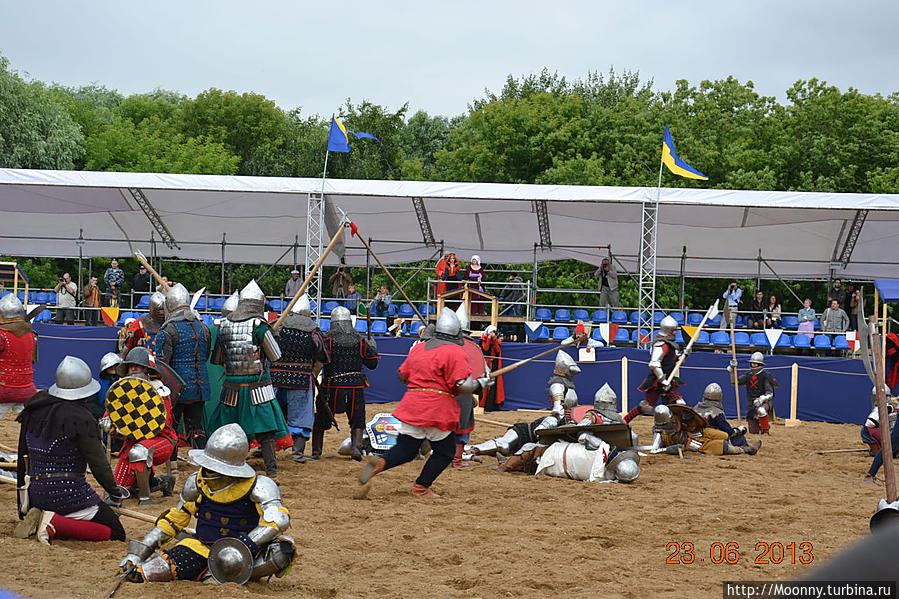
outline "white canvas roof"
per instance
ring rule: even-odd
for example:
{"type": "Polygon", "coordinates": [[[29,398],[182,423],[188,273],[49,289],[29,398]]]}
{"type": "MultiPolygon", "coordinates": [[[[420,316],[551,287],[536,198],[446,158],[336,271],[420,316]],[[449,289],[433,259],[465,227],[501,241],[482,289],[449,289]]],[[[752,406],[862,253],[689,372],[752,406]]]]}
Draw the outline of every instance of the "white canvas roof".
{"type": "MultiPolygon", "coordinates": [[[[308,194],[322,191],[321,179],[0,169],[0,253],[30,256],[78,256],[77,236],[83,229],[83,256],[121,256],[139,249],[150,256],[153,225],[129,190],[141,190],[179,247],[168,248],[155,233],[157,256],[220,261],[225,234],[225,259],[230,262],[272,263],[296,240],[301,244],[298,261],[303,262],[308,194]]],[[[571,258],[598,264],[608,244],[629,270],[635,270],[639,248],[641,201],[654,196],[656,188],[327,179],[324,189],[328,203],[345,211],[367,238],[410,242],[372,244],[384,262],[393,263],[430,258],[435,250],[425,246],[412,198],[421,198],[435,239],[466,262],[472,254],[479,254],[485,263],[528,263],[534,258],[534,244],[540,240],[535,201],[546,201],[553,249],[537,248],[538,261],[571,258]]],[[[848,265],[840,276],[863,278],[899,276],[895,247],[899,247],[899,194],[854,194],[678,189],[661,189],[658,271],[669,274],[679,273],[682,247],[687,245],[686,273],[701,276],[756,276],[759,250],[782,277],[827,277],[831,261],[839,257],[859,210],[869,211],[848,265]]],[[[364,265],[366,255],[359,242],[347,239],[347,263],[364,265]]],[[[291,263],[294,253],[288,252],[280,263],[291,263]]]]}

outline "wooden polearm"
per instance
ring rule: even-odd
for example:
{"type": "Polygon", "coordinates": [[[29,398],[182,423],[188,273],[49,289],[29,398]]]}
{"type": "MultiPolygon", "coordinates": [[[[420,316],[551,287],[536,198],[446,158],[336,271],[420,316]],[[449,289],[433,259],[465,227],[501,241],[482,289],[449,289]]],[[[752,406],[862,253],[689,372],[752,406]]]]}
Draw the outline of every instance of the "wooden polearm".
{"type": "Polygon", "coordinates": [[[885,389],[885,373],[881,356],[881,344],[880,333],[874,335],[873,347],[876,384],[876,393],[880,423],[881,445],[886,492],[886,499],[889,504],[897,501],[897,489],[895,472],[893,466],[893,452],[885,389]]]}
{"type": "Polygon", "coordinates": [[[133,253],[136,258],[151,274],[163,288],[167,292],[171,289],[171,285],[159,275],[149,263],[143,253],[139,249],[133,253]]]}
{"type": "MultiPolygon", "coordinates": [[[[733,384],[735,390],[736,404],[737,419],[741,420],[740,400],[740,396],[736,366],[731,371],[732,384],[733,384]]],[[[735,316],[731,319],[730,326],[730,334],[731,354],[733,363],[736,364],[736,355],[734,333],[734,324],[735,316]]]]}
{"type": "Polygon", "coordinates": [[[706,323],[713,313],[717,313],[718,309],[717,306],[719,301],[717,301],[708,309],[694,334],[693,334],[684,351],[679,358],[674,368],[668,376],[663,382],[663,385],[666,386],[670,384],[682,363],[683,363],[692,347],[706,323]]]}
{"type": "Polygon", "coordinates": [[[519,361],[490,373],[490,377],[495,378],[520,367],[532,361],[570,346],[575,344],[582,340],[582,337],[576,337],[570,342],[557,346],[533,356],[519,361]]]}
{"type": "Polygon", "coordinates": [[[303,283],[294,296],[286,308],[284,308],[278,319],[272,327],[273,331],[278,331],[284,320],[298,300],[302,296],[323,263],[343,234],[346,226],[346,222],[342,222],[326,248],[306,277],[303,283]]]}

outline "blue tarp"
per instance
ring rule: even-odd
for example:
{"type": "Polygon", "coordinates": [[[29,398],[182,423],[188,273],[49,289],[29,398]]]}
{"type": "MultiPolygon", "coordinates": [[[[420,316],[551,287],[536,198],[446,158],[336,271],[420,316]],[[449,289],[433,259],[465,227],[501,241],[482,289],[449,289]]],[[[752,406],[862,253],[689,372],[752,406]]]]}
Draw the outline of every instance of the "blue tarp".
{"type": "Polygon", "coordinates": [[[899,279],[875,279],[874,284],[878,291],[881,300],[887,303],[895,303],[899,302],[899,279]]]}
{"type": "MultiPolygon", "coordinates": [[[[766,357],[768,368],[780,383],[775,398],[776,415],[781,418],[789,417],[791,367],[794,362],[799,363],[798,419],[862,424],[870,410],[870,384],[860,360],[772,355],[766,357]]],[[[34,380],[40,389],[52,384],[56,366],[67,353],[77,355],[89,363],[96,376],[100,357],[106,352],[115,350],[116,329],[109,327],[85,327],[39,324],[34,327],[40,336],[39,359],[34,380]]],[[[630,407],[636,405],[643,396],[637,389],[647,372],[648,351],[632,348],[599,348],[594,363],[580,363],[582,372],[574,378],[581,404],[592,404],[594,392],[608,381],[621,399],[621,357],[627,357],[629,362],[628,382],[630,407]]],[[[680,390],[690,406],[699,401],[704,387],[711,382],[718,382],[724,390],[724,406],[729,418],[736,418],[735,396],[726,368],[731,355],[696,351],[688,358],[680,373],[686,384],[680,390]]],[[[367,401],[372,403],[398,401],[406,388],[397,378],[396,372],[414,341],[410,338],[376,338],[382,361],[376,371],[366,371],[371,385],[365,392],[367,401]]],[[[548,408],[546,381],[552,375],[553,354],[535,361],[505,376],[506,409],[531,408],[548,408]]],[[[504,366],[547,350],[547,344],[503,343],[504,366]]],[[[738,354],[740,373],[748,369],[749,354],[738,354]]],[[[741,413],[745,415],[746,389],[741,389],[741,413]]],[[[568,348],[573,358],[577,354],[568,348]]]]}

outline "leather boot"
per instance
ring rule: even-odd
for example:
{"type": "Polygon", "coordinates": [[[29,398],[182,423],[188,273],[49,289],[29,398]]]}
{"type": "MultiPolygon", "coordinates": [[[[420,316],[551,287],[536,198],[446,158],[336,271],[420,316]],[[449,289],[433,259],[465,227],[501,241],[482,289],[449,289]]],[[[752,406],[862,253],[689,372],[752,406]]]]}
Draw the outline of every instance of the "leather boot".
{"type": "Polygon", "coordinates": [[[362,461],[363,455],[363,428],[353,428],[351,431],[351,441],[352,445],[351,456],[354,461],[362,461]]]}
{"type": "Polygon", "coordinates": [[[144,470],[135,473],[136,481],[138,489],[139,497],[138,505],[152,505],[153,503],[150,494],[150,470],[145,468],[144,470]]]}
{"type": "Polygon", "coordinates": [[[316,460],[321,459],[323,450],[324,430],[314,429],[312,435],[312,452],[310,458],[316,460]]]}
{"type": "Polygon", "coordinates": [[[456,452],[451,463],[452,468],[456,468],[458,469],[465,468],[469,466],[469,464],[463,461],[464,443],[456,443],[456,452]]]}
{"type": "Polygon", "coordinates": [[[304,451],[306,442],[306,438],[298,434],[292,436],[294,444],[293,446],[292,457],[293,461],[299,463],[304,463],[310,459],[304,455],[304,451]]]}
{"type": "Polygon", "coordinates": [[[429,498],[438,498],[441,496],[434,492],[428,487],[415,483],[411,491],[411,494],[416,497],[429,498]]]}
{"type": "Polygon", "coordinates": [[[360,485],[365,485],[376,475],[382,471],[386,465],[385,459],[374,455],[369,455],[358,476],[358,481],[360,485]]]}
{"type": "Polygon", "coordinates": [[[744,453],[750,455],[755,455],[759,450],[761,446],[761,441],[757,441],[757,442],[742,448],[744,453]]]}

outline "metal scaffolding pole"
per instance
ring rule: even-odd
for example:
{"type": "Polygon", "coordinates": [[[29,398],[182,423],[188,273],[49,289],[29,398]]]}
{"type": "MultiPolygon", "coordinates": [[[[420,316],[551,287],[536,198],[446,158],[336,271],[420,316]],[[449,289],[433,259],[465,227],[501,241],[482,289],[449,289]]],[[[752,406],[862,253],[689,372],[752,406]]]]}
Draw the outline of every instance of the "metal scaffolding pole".
{"type": "MultiPolygon", "coordinates": [[[[643,329],[649,332],[648,338],[651,342],[653,330],[653,314],[656,309],[655,293],[656,281],[658,220],[659,204],[663,163],[660,160],[660,165],[657,192],[655,200],[644,198],[642,205],[642,219],[639,266],[638,317],[638,330],[643,329]]],[[[649,343],[641,340],[638,334],[640,340],[639,346],[644,347],[649,343]]]]}
{"type": "MultiPolygon", "coordinates": [[[[319,259],[323,252],[324,206],[324,182],[322,194],[309,193],[307,197],[306,247],[304,267],[304,276],[310,272],[319,259]]],[[[319,323],[321,318],[322,278],[322,269],[319,269],[307,288],[306,292],[316,304],[316,318],[319,323]]]]}
{"type": "Polygon", "coordinates": [[[224,231],[222,236],[221,251],[221,289],[220,293],[224,294],[226,289],[225,284],[225,271],[226,267],[225,256],[226,236],[224,231]]]}
{"type": "Polygon", "coordinates": [[[685,268],[687,253],[686,255],[687,246],[683,246],[680,267],[680,286],[679,297],[680,307],[683,311],[685,307],[685,268]]]}

